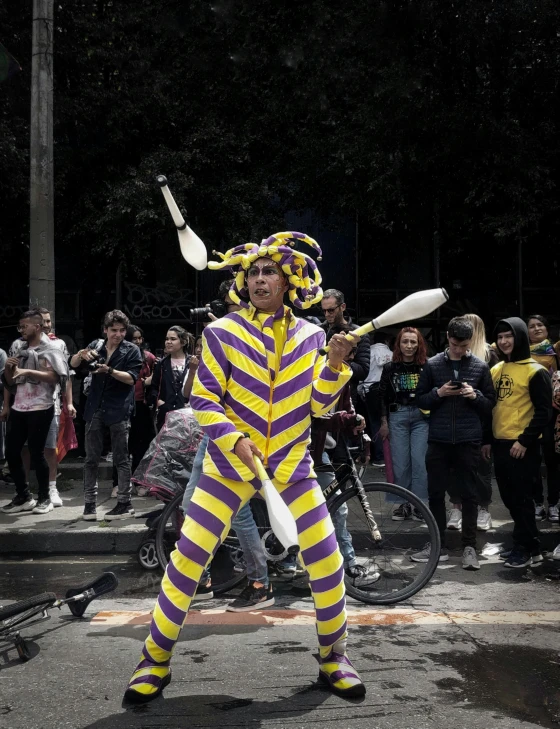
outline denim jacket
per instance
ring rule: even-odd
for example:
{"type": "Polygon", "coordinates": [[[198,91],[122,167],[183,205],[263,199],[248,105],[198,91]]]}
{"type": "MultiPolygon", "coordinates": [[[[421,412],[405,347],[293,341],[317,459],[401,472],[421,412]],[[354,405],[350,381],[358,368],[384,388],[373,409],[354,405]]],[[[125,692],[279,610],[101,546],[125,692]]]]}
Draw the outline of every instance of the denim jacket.
{"type": "MultiPolygon", "coordinates": [[[[91,421],[95,413],[99,411],[104,424],[109,425],[117,423],[130,418],[134,408],[134,385],[128,385],[118,381],[109,374],[93,374],[91,386],[87,400],[84,416],[86,422],[91,421]]],[[[133,343],[123,340],[106,363],[115,370],[126,372],[131,375],[135,383],[138,377],[142,364],[142,358],[139,348],[133,343]]],[[[100,356],[106,360],[107,356],[106,341],[99,351],[100,356]]],[[[94,350],[97,339],[87,347],[94,350]]]]}

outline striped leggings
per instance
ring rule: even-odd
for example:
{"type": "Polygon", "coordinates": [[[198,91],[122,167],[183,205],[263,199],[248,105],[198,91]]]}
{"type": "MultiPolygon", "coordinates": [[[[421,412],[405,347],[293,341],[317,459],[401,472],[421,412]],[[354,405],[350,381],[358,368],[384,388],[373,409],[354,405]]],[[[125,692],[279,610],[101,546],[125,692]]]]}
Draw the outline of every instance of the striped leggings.
{"type": "MultiPolygon", "coordinates": [[[[202,475],[187,512],[181,534],[163,579],[159,596],[153,614],[149,635],[145,643],[141,661],[130,685],[147,681],[151,664],[168,665],[191,602],[204,568],[210,561],[229,531],[232,518],[255,493],[261,482],[246,483],[215,476],[202,475]]],[[[328,656],[334,643],[346,639],[347,631],[343,563],[331,519],[321,489],[314,479],[306,479],[286,485],[273,482],[296,520],[302,560],[308,572],[316,611],[316,624],[321,657],[328,656]]]]}

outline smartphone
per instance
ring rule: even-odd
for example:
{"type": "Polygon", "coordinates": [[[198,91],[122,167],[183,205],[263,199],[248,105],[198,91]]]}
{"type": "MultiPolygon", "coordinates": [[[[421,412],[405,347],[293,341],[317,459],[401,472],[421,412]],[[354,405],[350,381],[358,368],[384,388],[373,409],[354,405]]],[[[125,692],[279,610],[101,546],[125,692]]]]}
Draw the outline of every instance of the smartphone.
{"type": "Polygon", "coordinates": [[[463,388],[463,383],[460,381],[458,381],[452,380],[451,383],[452,388],[457,390],[463,388]]]}

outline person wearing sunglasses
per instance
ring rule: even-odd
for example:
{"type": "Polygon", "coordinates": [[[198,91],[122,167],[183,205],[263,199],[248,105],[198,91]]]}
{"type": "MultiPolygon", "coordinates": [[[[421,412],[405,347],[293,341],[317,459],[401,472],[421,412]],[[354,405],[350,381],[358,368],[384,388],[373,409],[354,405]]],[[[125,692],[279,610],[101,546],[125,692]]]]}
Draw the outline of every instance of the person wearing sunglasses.
{"type": "MultiPolygon", "coordinates": [[[[334,334],[345,333],[358,329],[357,325],[352,323],[351,317],[345,317],[346,306],[344,294],[336,289],[327,289],[320,304],[325,320],[321,326],[326,334],[327,345],[334,334]]],[[[353,359],[349,364],[352,370],[351,386],[356,386],[368,377],[370,366],[370,337],[366,335],[361,338],[356,349],[356,353],[353,359]]]]}

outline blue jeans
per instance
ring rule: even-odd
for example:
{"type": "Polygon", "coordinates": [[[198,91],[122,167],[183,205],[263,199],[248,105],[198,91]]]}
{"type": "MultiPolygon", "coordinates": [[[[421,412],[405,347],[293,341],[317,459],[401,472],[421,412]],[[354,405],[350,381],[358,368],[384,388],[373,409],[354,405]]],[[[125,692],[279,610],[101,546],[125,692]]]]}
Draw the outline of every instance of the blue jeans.
{"type": "MultiPolygon", "coordinates": [[[[344,569],[357,565],[357,562],[351,536],[346,527],[348,512],[348,507],[346,502],[333,514],[331,514],[337,540],[344,562],[344,569]]],[[[334,472],[319,472],[317,475],[317,481],[322,489],[326,488],[335,478],[334,472]]],[[[327,453],[323,452],[323,463],[330,463],[327,453]]]]}
{"type": "MultiPolygon", "coordinates": [[[[411,406],[401,406],[398,411],[390,413],[389,422],[390,440],[393,468],[396,483],[411,491],[423,501],[427,503],[428,499],[427,475],[425,461],[428,443],[429,424],[417,407],[411,406]]],[[[387,501],[402,501],[397,497],[387,495],[387,501]]]]}
{"type": "MultiPolygon", "coordinates": [[[[260,536],[249,502],[239,510],[232,522],[232,527],[236,532],[244,557],[247,570],[247,577],[250,582],[259,582],[268,587],[269,580],[268,575],[267,562],[260,536]]],[[[190,479],[185,490],[182,506],[184,513],[186,513],[195,489],[201,477],[203,464],[209,439],[205,433],[200,443],[194,460],[190,479]]],[[[206,568],[201,578],[201,583],[206,583],[210,578],[210,570],[206,568]]]]}

